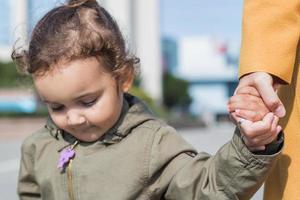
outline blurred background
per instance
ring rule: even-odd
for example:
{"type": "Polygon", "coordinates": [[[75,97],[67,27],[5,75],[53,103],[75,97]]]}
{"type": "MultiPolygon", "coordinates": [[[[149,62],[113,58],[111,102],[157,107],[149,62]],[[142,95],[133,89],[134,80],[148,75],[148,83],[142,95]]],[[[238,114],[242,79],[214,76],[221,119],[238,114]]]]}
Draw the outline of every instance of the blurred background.
{"type": "MultiPolygon", "coordinates": [[[[148,103],[156,114],[178,129],[181,134],[200,151],[215,153],[219,147],[231,138],[234,128],[228,118],[226,105],[228,98],[232,95],[237,83],[238,59],[239,55],[242,12],[242,0],[144,0],[102,0],[98,2],[107,9],[116,19],[127,41],[128,49],[141,59],[141,72],[130,92],[138,96],[148,103]]],[[[40,102],[34,91],[30,78],[18,74],[14,64],[10,58],[13,46],[25,48],[33,28],[40,18],[53,7],[61,5],[65,1],[51,0],[0,0],[0,142],[0,187],[1,199],[17,199],[16,190],[20,150],[20,144],[25,137],[43,125],[47,112],[44,106],[40,102]]],[[[260,190],[253,199],[262,199],[260,190]]]]}

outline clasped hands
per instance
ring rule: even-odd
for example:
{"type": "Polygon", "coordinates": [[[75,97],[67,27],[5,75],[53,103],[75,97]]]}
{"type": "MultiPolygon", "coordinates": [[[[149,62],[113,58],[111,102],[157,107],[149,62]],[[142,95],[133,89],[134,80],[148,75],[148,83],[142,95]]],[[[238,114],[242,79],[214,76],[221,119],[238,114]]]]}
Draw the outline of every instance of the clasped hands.
{"type": "Polygon", "coordinates": [[[273,76],[264,72],[253,72],[255,73],[248,74],[242,77],[236,90],[234,95],[230,98],[227,106],[232,120],[239,128],[244,142],[250,151],[259,151],[264,150],[266,145],[269,144],[275,140],[282,129],[282,127],[278,124],[279,118],[285,116],[285,110],[276,92],[279,86],[279,84],[275,82],[273,76]]]}

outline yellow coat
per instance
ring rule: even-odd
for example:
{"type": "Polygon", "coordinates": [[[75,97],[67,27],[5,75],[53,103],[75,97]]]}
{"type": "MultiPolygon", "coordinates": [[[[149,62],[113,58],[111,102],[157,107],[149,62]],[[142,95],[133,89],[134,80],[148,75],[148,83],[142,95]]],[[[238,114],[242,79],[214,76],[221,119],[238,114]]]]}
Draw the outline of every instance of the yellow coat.
{"type": "Polygon", "coordinates": [[[279,95],[284,104],[287,111],[287,115],[281,122],[284,128],[285,134],[285,148],[283,153],[268,179],[265,185],[265,189],[264,200],[277,200],[281,199],[288,200],[300,200],[300,97],[299,50],[300,44],[299,40],[300,36],[300,0],[244,0],[242,39],[239,76],[256,71],[264,71],[273,74],[288,84],[280,89],[279,95]]]}

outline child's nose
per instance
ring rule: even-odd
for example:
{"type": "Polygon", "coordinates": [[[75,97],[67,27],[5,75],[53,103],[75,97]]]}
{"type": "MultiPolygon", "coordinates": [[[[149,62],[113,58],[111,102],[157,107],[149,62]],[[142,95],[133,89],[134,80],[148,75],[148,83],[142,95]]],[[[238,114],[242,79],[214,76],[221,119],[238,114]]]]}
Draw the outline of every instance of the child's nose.
{"type": "Polygon", "coordinates": [[[79,112],[73,111],[69,111],[67,115],[67,121],[68,125],[72,125],[71,126],[84,124],[86,121],[85,117],[81,114],[79,112]]]}

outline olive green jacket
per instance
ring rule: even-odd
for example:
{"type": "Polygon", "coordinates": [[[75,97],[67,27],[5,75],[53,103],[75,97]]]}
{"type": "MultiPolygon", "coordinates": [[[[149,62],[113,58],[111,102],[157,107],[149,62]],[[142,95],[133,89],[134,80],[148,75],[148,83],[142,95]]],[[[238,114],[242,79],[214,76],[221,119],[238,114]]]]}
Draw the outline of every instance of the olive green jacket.
{"type": "Polygon", "coordinates": [[[22,146],[22,154],[18,187],[18,193],[21,200],[33,199],[54,200],[66,200],[70,199],[83,200],[157,200],[161,199],[184,200],[205,199],[220,200],[249,199],[261,185],[275,161],[278,154],[274,155],[255,155],[248,151],[241,139],[238,130],[234,134],[232,140],[226,144],[213,156],[203,152],[198,153],[171,127],[155,118],[138,99],[126,94],[122,113],[118,123],[98,141],[91,143],[81,142],[75,147],[76,155],[62,173],[57,167],[60,151],[67,146],[75,142],[75,138],[59,129],[49,120],[46,126],[26,139],[22,146]]]}

